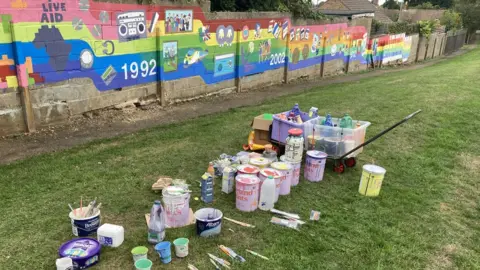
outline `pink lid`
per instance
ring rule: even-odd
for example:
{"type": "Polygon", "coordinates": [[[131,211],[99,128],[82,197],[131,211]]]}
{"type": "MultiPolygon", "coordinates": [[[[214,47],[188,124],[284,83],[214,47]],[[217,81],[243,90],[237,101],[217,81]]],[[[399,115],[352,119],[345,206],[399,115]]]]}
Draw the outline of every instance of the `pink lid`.
{"type": "Polygon", "coordinates": [[[252,165],[244,164],[246,165],[241,165],[237,167],[237,170],[242,173],[247,174],[256,174],[261,170],[257,167],[252,165]]]}
{"type": "Polygon", "coordinates": [[[297,136],[301,136],[303,134],[303,130],[302,129],[294,128],[293,129],[289,129],[288,132],[291,135],[297,136]]]}
{"type": "Polygon", "coordinates": [[[244,175],[239,175],[236,177],[236,181],[240,183],[249,185],[252,184],[256,184],[260,182],[259,178],[257,176],[246,174],[242,174],[244,175]]]}
{"type": "Polygon", "coordinates": [[[268,178],[268,176],[273,176],[275,178],[281,177],[282,175],[283,174],[279,171],[275,169],[270,168],[266,168],[259,171],[261,172],[259,173],[268,178]]]}

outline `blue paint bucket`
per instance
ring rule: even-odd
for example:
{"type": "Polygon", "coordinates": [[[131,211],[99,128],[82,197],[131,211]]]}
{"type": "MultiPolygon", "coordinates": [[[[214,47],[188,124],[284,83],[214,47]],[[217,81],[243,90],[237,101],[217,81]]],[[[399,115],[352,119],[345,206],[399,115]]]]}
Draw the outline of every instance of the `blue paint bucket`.
{"type": "Polygon", "coordinates": [[[220,234],[221,230],[221,226],[223,214],[220,210],[212,208],[203,208],[195,212],[197,235],[204,237],[209,237],[214,236],[220,234]]]}
{"type": "Polygon", "coordinates": [[[170,263],[172,259],[171,252],[171,243],[168,241],[163,241],[165,242],[161,242],[155,245],[155,249],[159,255],[162,262],[162,263],[166,264],[170,263]]]}
{"type": "MultiPolygon", "coordinates": [[[[85,237],[96,233],[100,225],[100,213],[99,209],[95,215],[88,217],[82,218],[78,217],[80,212],[80,208],[78,208],[68,214],[71,220],[73,234],[78,237],[85,237]]],[[[88,207],[83,207],[83,213],[85,213],[88,207]]]]}
{"type": "Polygon", "coordinates": [[[72,259],[73,265],[73,270],[79,270],[88,268],[98,263],[100,258],[100,251],[101,247],[100,243],[96,240],[91,238],[79,238],[77,239],[71,240],[63,244],[59,249],[58,253],[61,258],[68,257],[72,259]]]}

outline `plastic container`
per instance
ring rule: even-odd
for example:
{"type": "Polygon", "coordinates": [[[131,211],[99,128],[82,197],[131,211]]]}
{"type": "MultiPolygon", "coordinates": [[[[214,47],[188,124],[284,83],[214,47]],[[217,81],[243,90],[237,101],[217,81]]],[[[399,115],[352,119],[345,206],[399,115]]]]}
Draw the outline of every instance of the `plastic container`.
{"type": "Polygon", "coordinates": [[[182,258],[188,256],[188,249],[189,239],[185,238],[177,238],[177,239],[173,241],[173,243],[175,247],[175,253],[177,257],[182,258]]]}
{"type": "Polygon", "coordinates": [[[282,173],[279,195],[288,195],[290,192],[291,188],[291,184],[294,171],[293,170],[293,166],[290,164],[286,162],[276,162],[271,164],[271,167],[281,172],[282,173]]]}
{"type": "Polygon", "coordinates": [[[286,161],[285,156],[281,156],[280,159],[282,162],[286,162],[292,165],[293,169],[293,175],[291,179],[291,186],[297,186],[299,183],[300,178],[301,162],[292,162],[286,161]]]}
{"type": "Polygon", "coordinates": [[[285,158],[287,161],[296,162],[302,162],[304,144],[303,131],[300,129],[290,129],[289,131],[289,135],[286,140],[285,154],[285,158]]]}
{"type": "Polygon", "coordinates": [[[148,231],[148,242],[151,244],[156,244],[160,242],[165,238],[166,230],[165,231],[166,225],[165,221],[166,219],[165,211],[159,200],[156,200],[153,205],[150,212],[150,217],[148,231]]]}
{"type": "Polygon", "coordinates": [[[163,241],[165,242],[161,242],[155,245],[155,249],[159,256],[162,263],[166,264],[170,263],[172,259],[171,252],[171,243],[168,241],[163,241]]]}
{"type": "Polygon", "coordinates": [[[71,258],[67,257],[63,257],[56,260],[56,269],[59,270],[72,270],[73,268],[73,262],[71,258]]]}
{"type": "Polygon", "coordinates": [[[163,203],[164,209],[166,213],[166,226],[172,228],[183,227],[189,223],[189,217],[190,209],[189,205],[190,195],[184,188],[175,186],[170,186],[162,189],[163,203]]]}
{"type": "Polygon", "coordinates": [[[260,170],[258,167],[252,165],[246,164],[248,165],[241,165],[237,167],[237,173],[238,175],[245,174],[249,174],[257,176],[260,170]]]}
{"type": "Polygon", "coordinates": [[[135,262],[142,259],[147,259],[148,257],[148,248],[144,246],[140,246],[133,248],[131,251],[131,253],[133,257],[134,262],[135,262]]]}
{"type": "Polygon", "coordinates": [[[259,195],[261,191],[261,187],[268,176],[272,176],[274,177],[276,189],[275,190],[275,198],[274,202],[276,203],[278,200],[280,191],[282,176],[283,176],[282,172],[272,168],[267,168],[262,170],[261,169],[259,176],[260,176],[260,180],[259,193],[259,195]]]}
{"type": "MultiPolygon", "coordinates": [[[[333,127],[322,125],[321,124],[325,117],[320,117],[308,121],[304,123],[304,130],[305,146],[307,150],[318,150],[326,153],[331,157],[339,157],[361,144],[365,141],[365,136],[367,128],[371,122],[353,120],[354,125],[359,124],[359,126],[352,129],[348,128],[339,128],[341,118],[332,118],[333,124],[337,125],[337,127],[333,127]]],[[[348,156],[349,157],[355,157],[364,150],[361,148],[348,156]]]]}
{"type": "Polygon", "coordinates": [[[135,262],[135,266],[136,270],[150,270],[153,264],[152,261],[151,261],[147,259],[142,259],[135,262]]]}
{"type": "Polygon", "coordinates": [[[276,185],[273,176],[268,176],[268,178],[264,181],[263,182],[263,187],[260,193],[259,206],[260,209],[264,211],[268,211],[274,208],[275,194],[276,185]]]}
{"type": "MultiPolygon", "coordinates": [[[[100,214],[100,209],[96,214],[92,216],[83,218],[79,218],[74,215],[74,211],[79,214],[81,208],[78,208],[68,214],[71,220],[72,228],[72,232],[75,236],[80,237],[84,237],[89,236],[96,233],[100,225],[101,221],[100,214]]],[[[88,207],[82,207],[84,213],[87,211],[88,207]]]]}
{"type": "MultiPolygon", "coordinates": [[[[271,139],[272,139],[281,143],[286,144],[286,140],[288,136],[288,131],[293,128],[297,128],[302,130],[303,132],[304,128],[304,124],[307,121],[311,120],[307,113],[301,111],[300,116],[301,118],[304,123],[298,123],[290,122],[286,120],[281,119],[277,113],[273,117],[272,128],[271,139]]],[[[289,111],[285,112],[283,112],[283,114],[287,114],[291,112],[289,111]]],[[[314,118],[312,119],[316,119],[318,118],[314,118]]]]}
{"type": "Polygon", "coordinates": [[[311,150],[306,152],[306,160],[304,172],[304,178],[309,181],[314,182],[318,182],[322,180],[323,180],[324,172],[327,156],[327,154],[323,152],[315,150],[311,150]]]}
{"type": "Polygon", "coordinates": [[[209,237],[214,236],[220,234],[221,230],[221,226],[223,214],[220,210],[212,208],[203,208],[195,211],[196,225],[197,235],[204,237],[209,237]]]}
{"type": "Polygon", "coordinates": [[[59,249],[59,257],[68,257],[72,259],[73,267],[75,269],[86,269],[98,263],[100,259],[100,254],[101,246],[99,242],[95,239],[89,238],[78,238],[69,241],[63,244],[59,249]]]}
{"type": "Polygon", "coordinates": [[[359,193],[363,195],[368,196],[374,197],[379,195],[383,181],[386,170],[380,166],[369,164],[363,166],[362,178],[361,178],[359,188],[359,193]]]}
{"type": "Polygon", "coordinates": [[[236,180],[236,206],[240,211],[249,212],[254,211],[258,208],[259,190],[260,181],[258,177],[253,175],[237,175],[236,180]]]}
{"type": "Polygon", "coordinates": [[[114,248],[119,246],[123,243],[124,239],[124,229],[122,226],[110,224],[109,223],[101,225],[97,231],[97,239],[101,245],[105,246],[114,247],[114,248]]]}

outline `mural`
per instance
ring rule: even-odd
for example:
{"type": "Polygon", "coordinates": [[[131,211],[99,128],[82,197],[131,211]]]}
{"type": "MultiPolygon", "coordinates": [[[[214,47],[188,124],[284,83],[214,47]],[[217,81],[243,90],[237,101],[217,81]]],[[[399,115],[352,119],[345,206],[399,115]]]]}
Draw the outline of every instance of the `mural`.
{"type": "Polygon", "coordinates": [[[57,82],[75,78],[89,78],[99,91],[104,91],[162,80],[166,81],[198,76],[208,85],[223,81],[285,67],[294,70],[329,61],[359,61],[366,64],[371,59],[385,63],[408,58],[411,43],[405,35],[388,36],[368,41],[364,27],[349,27],[345,24],[301,26],[292,26],[288,18],[279,18],[207,20],[200,7],[174,7],[105,3],[89,0],[9,0],[0,2],[0,89],[14,87],[57,82]]]}

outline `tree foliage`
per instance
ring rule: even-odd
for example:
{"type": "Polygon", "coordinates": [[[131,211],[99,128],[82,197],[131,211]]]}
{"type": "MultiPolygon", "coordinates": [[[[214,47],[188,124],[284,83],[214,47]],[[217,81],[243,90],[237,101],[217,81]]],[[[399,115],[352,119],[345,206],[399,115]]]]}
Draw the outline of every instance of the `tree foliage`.
{"type": "Polygon", "coordinates": [[[408,6],[411,8],[429,9],[444,8],[452,8],[455,0],[412,0],[408,1],[408,6]]]}
{"type": "Polygon", "coordinates": [[[388,0],[382,5],[384,8],[391,9],[400,9],[400,6],[397,1],[393,0],[388,0]]]}
{"type": "Polygon", "coordinates": [[[460,13],[457,12],[453,10],[449,9],[450,10],[446,10],[440,20],[441,24],[445,25],[446,31],[455,30],[460,29],[462,26],[462,19],[460,13]]]}
{"type": "Polygon", "coordinates": [[[458,0],[455,9],[461,14],[462,18],[463,26],[466,30],[469,38],[475,33],[475,31],[480,29],[480,0],[458,0]]]}

